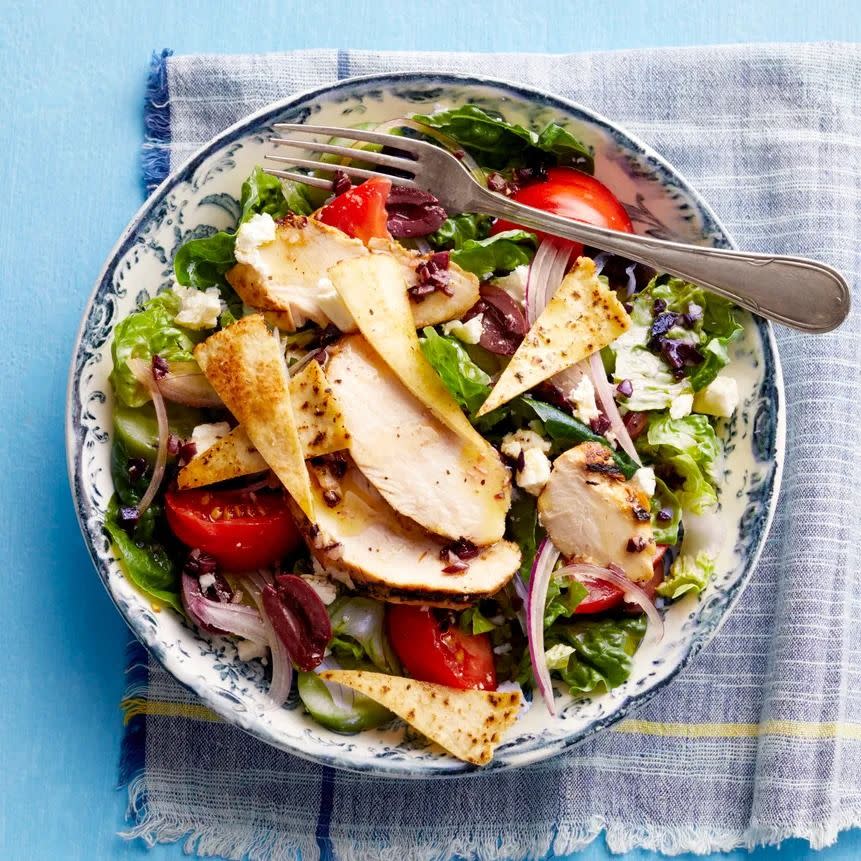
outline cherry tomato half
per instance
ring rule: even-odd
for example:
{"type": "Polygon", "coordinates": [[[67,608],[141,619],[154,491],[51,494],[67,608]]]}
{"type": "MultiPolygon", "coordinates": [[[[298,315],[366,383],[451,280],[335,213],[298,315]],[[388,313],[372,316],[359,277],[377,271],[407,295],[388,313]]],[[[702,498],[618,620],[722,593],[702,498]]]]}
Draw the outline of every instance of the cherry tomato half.
{"type": "MultiPolygon", "coordinates": [[[[534,208],[616,231],[633,233],[633,226],[627,212],[612,192],[602,183],[590,175],[569,167],[556,167],[547,169],[547,180],[526,185],[512,196],[515,201],[534,208]]],[[[514,223],[497,219],[491,230],[491,234],[520,228],[514,223]]],[[[583,245],[573,242],[573,260],[582,253],[583,245]]],[[[538,233],[539,239],[546,238],[545,234],[538,233]]]]}
{"type": "Polygon", "coordinates": [[[282,493],[257,492],[253,497],[244,491],[187,490],[183,491],[167,491],[165,498],[165,509],[169,526],[178,539],[189,547],[198,548],[213,557],[227,571],[243,571],[266,567],[273,564],[295,549],[300,544],[300,536],[282,493]]]}
{"type": "Polygon", "coordinates": [[[317,218],[324,223],[339,229],[349,235],[366,243],[373,238],[391,239],[387,226],[388,214],[386,208],[386,204],[392,185],[390,180],[382,178],[373,178],[339,195],[319,211],[317,218]]]}
{"type": "Polygon", "coordinates": [[[492,690],[496,689],[496,678],[490,639],[487,634],[470,635],[453,625],[444,630],[431,608],[396,604],[387,607],[386,626],[391,645],[406,670],[413,678],[457,688],[470,688],[492,690]]]}
{"type": "MultiPolygon", "coordinates": [[[[592,614],[615,608],[623,602],[624,594],[622,590],[614,584],[606,581],[591,581],[583,584],[589,592],[575,610],[575,614],[592,614]]],[[[644,590],[650,599],[654,599],[657,588],[664,579],[664,556],[668,548],[668,545],[657,545],[657,551],[653,566],[653,576],[648,581],[639,583],[640,588],[644,590]]],[[[641,612],[640,608],[636,605],[631,605],[637,612],[641,612]]]]}

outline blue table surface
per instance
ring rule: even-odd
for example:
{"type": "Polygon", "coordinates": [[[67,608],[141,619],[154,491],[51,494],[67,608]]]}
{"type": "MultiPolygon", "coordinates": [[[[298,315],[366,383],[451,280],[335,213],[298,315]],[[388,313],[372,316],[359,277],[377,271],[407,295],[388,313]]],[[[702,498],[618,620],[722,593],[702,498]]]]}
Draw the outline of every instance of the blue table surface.
{"type": "MultiPolygon", "coordinates": [[[[307,4],[270,0],[256,2],[112,3],[107,0],[46,0],[34,5],[8,0],[0,6],[0,165],[4,205],[0,206],[0,268],[4,301],[0,324],[3,443],[0,447],[0,571],[4,585],[0,682],[0,856],[4,859],[70,859],[143,858],[146,848],[119,839],[126,795],[116,789],[125,644],[129,635],[92,569],[77,528],[67,486],[63,426],[67,366],[80,314],[104,257],[142,200],[138,154],[142,131],[142,96],[150,51],[168,46],[179,52],[252,52],[314,47],[403,49],[566,51],[749,41],[861,40],[861,15],[857,0],[725,0],[719,4],[665,0],[518,2],[354,0],[349,5],[327,0],[307,4]]],[[[819,855],[797,840],[753,853],[757,860],[818,857],[828,861],[861,857],[861,834],[852,831],[819,855]]],[[[578,856],[590,861],[610,855],[600,839],[578,856]]],[[[180,857],[179,846],[152,849],[154,860],[180,857]]],[[[627,859],[658,858],[650,852],[634,852],[627,859]]],[[[745,851],[714,857],[740,859],[745,851]]]]}

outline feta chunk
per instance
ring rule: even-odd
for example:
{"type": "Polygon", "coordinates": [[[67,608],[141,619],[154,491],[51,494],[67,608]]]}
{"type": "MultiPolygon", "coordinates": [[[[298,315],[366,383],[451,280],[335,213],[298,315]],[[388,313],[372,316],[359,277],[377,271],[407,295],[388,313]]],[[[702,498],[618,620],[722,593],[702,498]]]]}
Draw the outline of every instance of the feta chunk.
{"type": "Polygon", "coordinates": [[[516,268],[507,275],[493,279],[492,283],[506,292],[517,302],[523,306],[525,303],[525,295],[528,278],[529,266],[525,264],[516,268]]]}
{"type": "Polygon", "coordinates": [[[577,384],[567,394],[567,398],[575,407],[575,415],[582,422],[588,426],[593,419],[597,419],[601,414],[596,402],[595,389],[591,379],[584,373],[577,384]]]}
{"type": "Polygon", "coordinates": [[[331,580],[325,575],[314,574],[312,575],[303,575],[302,578],[314,591],[326,606],[334,602],[338,594],[337,588],[331,580]]]}
{"type": "Polygon", "coordinates": [[[238,657],[242,661],[249,661],[253,659],[264,658],[267,656],[268,647],[263,644],[248,640],[240,639],[236,644],[238,657]]]}
{"type": "Polygon", "coordinates": [[[649,467],[640,467],[634,474],[631,480],[638,485],[649,498],[654,497],[656,490],[656,477],[653,469],[649,467]]]}
{"type": "Polygon", "coordinates": [[[544,454],[550,453],[551,443],[534,431],[529,429],[522,429],[515,432],[506,434],[502,440],[500,448],[502,454],[514,460],[518,459],[521,453],[530,450],[535,449],[544,454]]]}
{"type": "Polygon", "coordinates": [[[199,582],[200,588],[202,592],[206,592],[210,587],[214,586],[216,582],[216,577],[212,574],[205,574],[199,577],[199,582]]]}
{"type": "Polygon", "coordinates": [[[516,472],[516,481],[519,486],[528,493],[535,496],[539,495],[549,480],[551,472],[551,464],[548,458],[541,450],[534,448],[523,452],[524,467],[516,472]]]}
{"type": "Polygon", "coordinates": [[[225,422],[218,422],[198,425],[193,429],[191,440],[195,446],[195,456],[199,456],[208,449],[212,447],[216,442],[229,434],[231,430],[229,423],[225,422]]]}
{"type": "Polygon", "coordinates": [[[447,335],[453,335],[464,343],[472,345],[479,343],[483,330],[482,322],[483,320],[483,314],[478,314],[465,323],[459,320],[454,320],[443,324],[443,332],[447,335]]]}
{"type": "Polygon", "coordinates": [[[226,307],[226,303],[222,302],[219,289],[213,286],[203,291],[193,288],[175,285],[173,291],[179,298],[181,302],[180,310],[174,319],[175,323],[190,329],[198,330],[214,328],[218,323],[218,317],[226,307]]]}
{"type": "Polygon", "coordinates": [[[318,292],[316,297],[319,308],[338,329],[343,332],[355,331],[357,326],[351,313],[344,302],[335,289],[332,281],[327,277],[322,277],[317,282],[318,292]]]}
{"type": "Polygon", "coordinates": [[[259,262],[259,247],[272,242],[276,240],[276,224],[270,213],[253,214],[250,219],[239,227],[236,236],[234,251],[234,255],[237,261],[257,268],[259,262]]]}
{"type": "Polygon", "coordinates": [[[730,418],[739,405],[739,395],[737,382],[734,377],[720,375],[708,385],[694,395],[693,408],[696,412],[724,418],[730,418]]]}
{"type": "Polygon", "coordinates": [[[675,397],[671,403],[669,409],[669,414],[672,419],[677,419],[682,418],[690,414],[693,406],[694,398],[693,394],[688,393],[684,393],[675,397]]]}

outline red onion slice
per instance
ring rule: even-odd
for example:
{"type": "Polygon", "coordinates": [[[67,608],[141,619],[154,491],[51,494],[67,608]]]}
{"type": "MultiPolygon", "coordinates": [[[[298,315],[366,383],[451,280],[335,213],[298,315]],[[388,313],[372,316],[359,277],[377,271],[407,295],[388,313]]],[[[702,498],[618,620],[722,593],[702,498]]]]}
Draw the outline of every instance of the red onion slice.
{"type": "Polygon", "coordinates": [[[138,518],[144,514],[157,494],[164,476],[167,457],[167,451],[169,432],[168,419],[163,397],[159,389],[151,368],[144,363],[144,367],[140,368],[129,363],[130,369],[137,380],[149,390],[155,408],[158,430],[158,445],[156,458],[150,482],[137,507],[138,518]]]}
{"type": "Polygon", "coordinates": [[[599,352],[594,352],[589,359],[589,371],[596,394],[602,408],[610,423],[610,429],[615,435],[621,447],[635,463],[641,466],[641,461],[616,404],[599,352]]]}
{"type": "Polygon", "coordinates": [[[556,571],[554,577],[572,577],[578,580],[603,581],[609,582],[622,590],[626,601],[637,604],[646,614],[648,621],[648,631],[653,637],[655,642],[659,642],[663,637],[664,627],[663,620],[653,602],[642,588],[630,580],[621,569],[614,565],[610,565],[606,568],[587,563],[572,563],[556,571]]]}
{"type": "MultiPolygon", "coordinates": [[[[336,707],[346,711],[352,710],[355,703],[355,693],[352,689],[337,683],[329,682],[321,680],[331,695],[333,703],[336,707]]],[[[319,674],[326,670],[338,670],[342,668],[334,658],[327,657],[312,671],[319,674]]]]}
{"type": "Polygon", "coordinates": [[[531,567],[528,595],[526,606],[527,634],[531,662],[537,686],[551,715],[556,716],[554,696],[544,648],[544,612],[549,584],[553,573],[553,568],[560,555],[560,551],[555,547],[549,539],[543,539],[531,567]]]}
{"type": "Polygon", "coordinates": [[[245,605],[218,602],[205,597],[202,592],[198,580],[191,575],[183,572],[181,580],[183,606],[192,622],[199,628],[215,633],[236,635],[260,644],[267,644],[265,628],[259,612],[245,605]]]}
{"type": "Polygon", "coordinates": [[[275,632],[274,628],[265,611],[262,599],[262,590],[268,585],[267,580],[261,573],[249,573],[246,577],[245,582],[246,588],[257,606],[260,613],[271,654],[271,679],[268,695],[274,708],[282,706],[289,696],[292,687],[293,673],[293,667],[285,646],[275,632]]]}
{"type": "MultiPolygon", "coordinates": [[[[225,406],[222,401],[196,363],[192,362],[176,362],[170,364],[167,374],[155,382],[164,398],[169,401],[199,408],[215,408],[225,406]]],[[[136,378],[141,382],[144,374],[149,373],[149,363],[140,358],[127,359],[127,364],[136,378]]]]}
{"type": "Polygon", "coordinates": [[[530,326],[534,324],[561,283],[571,255],[572,244],[555,240],[546,239],[541,242],[530,266],[526,288],[526,300],[527,320],[530,326]]]}

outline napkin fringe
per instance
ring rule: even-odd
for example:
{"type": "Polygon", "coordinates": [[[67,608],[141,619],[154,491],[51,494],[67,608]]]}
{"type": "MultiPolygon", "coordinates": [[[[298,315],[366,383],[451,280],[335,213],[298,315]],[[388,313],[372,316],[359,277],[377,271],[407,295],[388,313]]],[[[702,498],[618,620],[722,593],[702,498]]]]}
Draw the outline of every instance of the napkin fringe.
{"type": "Polygon", "coordinates": [[[147,195],[151,193],[170,173],[171,116],[167,64],[167,60],[174,53],[169,48],[152,54],[145,93],[144,119],[145,135],[141,156],[143,180],[147,195]]]}

